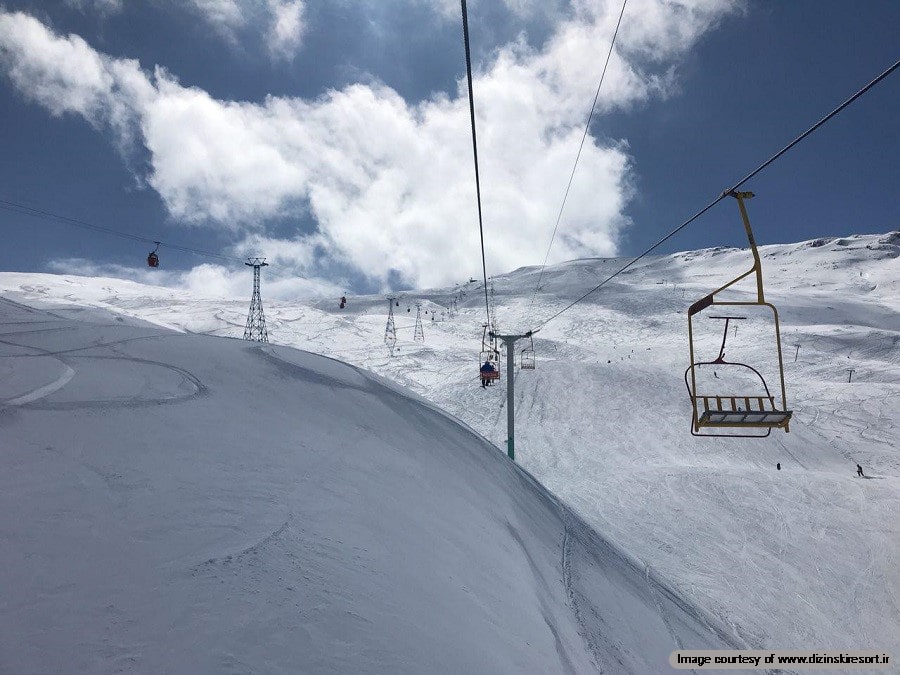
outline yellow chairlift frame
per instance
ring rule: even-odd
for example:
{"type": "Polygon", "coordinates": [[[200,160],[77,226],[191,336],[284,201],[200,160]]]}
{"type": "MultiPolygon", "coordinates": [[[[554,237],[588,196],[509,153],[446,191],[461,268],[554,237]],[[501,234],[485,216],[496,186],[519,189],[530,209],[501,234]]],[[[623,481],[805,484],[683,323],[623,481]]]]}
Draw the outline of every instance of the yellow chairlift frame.
{"type": "Polygon", "coordinates": [[[691,364],[685,372],[685,380],[692,406],[691,433],[696,436],[743,437],[758,438],[768,436],[773,428],[780,428],[788,432],[792,411],[787,410],[779,318],[775,306],[765,301],[760,258],[743,200],[754,197],[753,192],[738,192],[733,190],[728,194],[737,199],[741,215],[752,253],[754,262],[752,268],[690,306],[688,313],[688,333],[691,364]],[[725,333],[719,355],[715,361],[697,362],[695,358],[693,327],[693,317],[710,306],[719,307],[766,307],[771,310],[774,320],[780,384],[780,401],[772,394],[759,371],[747,364],[724,361],[724,344],[728,326],[728,317],[716,317],[726,319],[725,333]],[[696,371],[698,366],[715,364],[741,367],[753,372],[761,382],[761,390],[750,394],[745,392],[697,393],[696,371]],[[756,274],[757,292],[757,302],[719,301],[714,297],[752,274],[756,274]],[[761,431],[766,433],[716,433],[727,429],[734,429],[740,432],[761,431]]]}

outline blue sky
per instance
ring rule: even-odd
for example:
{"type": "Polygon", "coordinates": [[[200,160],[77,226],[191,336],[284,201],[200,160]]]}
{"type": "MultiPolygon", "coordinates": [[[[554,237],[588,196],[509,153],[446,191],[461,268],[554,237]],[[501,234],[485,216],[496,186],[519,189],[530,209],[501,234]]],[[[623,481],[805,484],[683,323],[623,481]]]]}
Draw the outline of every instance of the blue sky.
{"type": "MultiPolygon", "coordinates": [[[[397,285],[444,285],[480,273],[466,99],[458,87],[465,71],[457,0],[157,0],[140,4],[111,0],[62,0],[53,3],[7,0],[0,10],[0,198],[148,238],[231,256],[268,255],[270,291],[282,297],[378,290],[397,285]]],[[[889,0],[769,3],[729,0],[629,0],[613,59],[550,259],[636,254],[712,199],[900,56],[900,4],[889,0]]],[[[489,274],[542,262],[621,3],[585,0],[473,0],[469,3],[489,274]]],[[[894,75],[746,187],[758,193],[751,210],[760,243],[900,229],[898,182],[900,75],[894,75]]],[[[0,270],[109,274],[206,291],[246,294],[244,267],[161,248],[161,270],[144,268],[145,244],[0,210],[6,245],[0,251],[0,270]]],[[[666,245],[661,252],[719,245],[743,245],[736,209],[726,202],[666,245]]]]}

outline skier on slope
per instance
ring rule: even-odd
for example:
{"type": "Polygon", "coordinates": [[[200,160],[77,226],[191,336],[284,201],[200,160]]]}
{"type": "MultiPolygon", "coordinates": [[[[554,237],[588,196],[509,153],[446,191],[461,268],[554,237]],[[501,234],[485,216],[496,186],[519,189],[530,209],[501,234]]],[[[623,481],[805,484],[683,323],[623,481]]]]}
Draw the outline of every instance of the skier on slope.
{"type": "Polygon", "coordinates": [[[865,477],[861,465],[857,464],[857,472],[858,476],[863,477],[865,477]]]}

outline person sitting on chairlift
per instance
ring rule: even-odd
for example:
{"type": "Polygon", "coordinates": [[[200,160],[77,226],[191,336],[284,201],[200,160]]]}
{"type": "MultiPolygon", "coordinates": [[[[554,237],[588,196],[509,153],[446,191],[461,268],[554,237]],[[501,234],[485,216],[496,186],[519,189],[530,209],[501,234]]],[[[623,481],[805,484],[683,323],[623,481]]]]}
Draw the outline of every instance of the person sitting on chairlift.
{"type": "Polygon", "coordinates": [[[487,374],[495,372],[496,368],[494,366],[490,361],[486,361],[481,367],[480,370],[482,374],[482,378],[481,379],[483,388],[489,384],[489,380],[486,376],[487,374]]]}

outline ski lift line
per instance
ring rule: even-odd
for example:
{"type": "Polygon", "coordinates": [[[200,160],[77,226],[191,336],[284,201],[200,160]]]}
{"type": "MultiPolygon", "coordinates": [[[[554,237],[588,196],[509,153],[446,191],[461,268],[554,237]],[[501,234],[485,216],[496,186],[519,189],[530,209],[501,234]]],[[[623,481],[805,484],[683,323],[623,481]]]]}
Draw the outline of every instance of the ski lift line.
{"type": "Polygon", "coordinates": [[[757,175],[838,114],[890,75],[900,67],[900,59],[821,119],[779,151],[772,156],[699,211],[663,237],[621,268],[615,272],[577,299],[541,323],[535,331],[543,327],[548,323],[584,300],[614,278],[632,266],[703,215],[724,199],[736,192],[739,187],[757,175]]]}
{"type": "Polygon", "coordinates": [[[478,159],[474,104],[473,81],[472,74],[466,0],[461,0],[461,7],[466,63],[468,91],[471,125],[477,201],[483,274],[486,309],[488,320],[490,320],[490,308],[488,299],[487,280],[482,208],[478,159]]]}
{"type": "Polygon", "coordinates": [[[541,269],[536,287],[531,300],[530,307],[532,307],[541,283],[546,266],[555,238],[573,181],[577,167],[589,129],[602,86],[604,80],[627,3],[628,0],[624,0],[622,6],[599,82],[585,126],[584,131],[558,214],[555,225],[541,269]]]}
{"type": "Polygon", "coordinates": [[[243,262],[243,259],[222,255],[199,249],[190,248],[120,231],[44,210],[28,206],[4,199],[0,199],[0,209],[33,217],[46,220],[51,220],[88,230],[120,237],[134,241],[162,246],[174,250],[231,262],[243,262]]]}
{"type": "Polygon", "coordinates": [[[900,59],[850,97],[828,114],[757,168],[736,183],[727,193],[734,192],[742,185],[754,177],[811,134],[826,123],[859,98],[894,72],[900,65],[900,59]]]}

